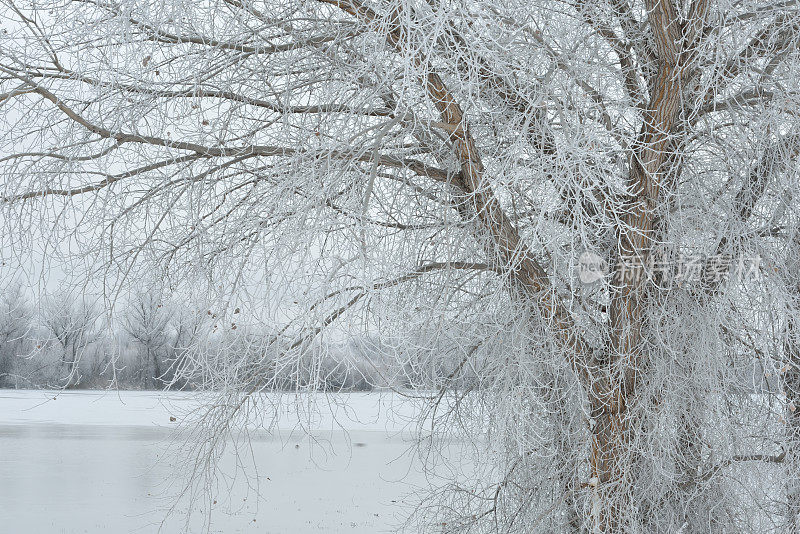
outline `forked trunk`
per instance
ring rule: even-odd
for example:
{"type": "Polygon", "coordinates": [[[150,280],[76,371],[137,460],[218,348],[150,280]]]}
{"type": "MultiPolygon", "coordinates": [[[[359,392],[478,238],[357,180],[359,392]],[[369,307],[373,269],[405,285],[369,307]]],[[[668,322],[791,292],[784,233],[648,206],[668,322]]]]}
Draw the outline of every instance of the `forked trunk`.
{"type": "Polygon", "coordinates": [[[635,507],[630,489],[635,461],[631,444],[631,431],[637,427],[630,410],[636,401],[636,392],[641,373],[647,365],[644,330],[649,299],[658,294],[648,292],[646,267],[656,241],[655,230],[656,212],[664,190],[672,187],[665,178],[669,149],[674,143],[688,81],[693,78],[694,62],[692,48],[696,46],[708,7],[707,1],[699,0],[693,3],[690,15],[691,25],[681,22],[676,6],[671,0],[647,0],[648,20],[653,39],[657,73],[650,82],[650,99],[630,162],[627,184],[629,197],[622,210],[623,224],[618,229],[617,239],[618,245],[617,269],[613,277],[609,315],[610,345],[591,382],[585,386],[589,394],[592,413],[592,450],[590,460],[594,498],[593,519],[596,531],[606,533],[630,531],[626,517],[635,507]]]}

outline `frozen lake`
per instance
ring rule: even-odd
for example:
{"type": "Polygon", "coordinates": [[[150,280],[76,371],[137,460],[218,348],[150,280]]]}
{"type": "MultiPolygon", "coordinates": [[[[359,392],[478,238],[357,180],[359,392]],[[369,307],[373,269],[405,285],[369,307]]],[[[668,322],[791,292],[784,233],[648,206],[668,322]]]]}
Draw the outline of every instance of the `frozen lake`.
{"type": "MultiPolygon", "coordinates": [[[[144,392],[71,392],[0,390],[0,496],[3,531],[18,533],[123,533],[180,532],[185,531],[187,499],[178,500],[175,493],[184,488],[193,469],[179,439],[179,426],[186,411],[198,401],[191,394],[144,392]],[[169,508],[177,503],[175,513],[167,515],[169,508]]],[[[375,393],[334,396],[335,404],[346,402],[350,409],[336,408],[336,414],[304,419],[316,439],[312,440],[297,428],[297,413],[284,413],[271,433],[261,430],[254,433],[248,448],[226,451],[221,462],[221,475],[214,482],[208,501],[197,501],[197,511],[189,520],[189,532],[201,532],[207,512],[211,509],[210,532],[229,534],[236,532],[271,533],[328,532],[367,533],[390,532],[410,512],[408,494],[425,479],[408,452],[411,444],[408,419],[391,417],[400,400],[394,395],[375,393]],[[249,458],[254,458],[259,471],[246,477],[236,470],[237,461],[249,458]]]]}

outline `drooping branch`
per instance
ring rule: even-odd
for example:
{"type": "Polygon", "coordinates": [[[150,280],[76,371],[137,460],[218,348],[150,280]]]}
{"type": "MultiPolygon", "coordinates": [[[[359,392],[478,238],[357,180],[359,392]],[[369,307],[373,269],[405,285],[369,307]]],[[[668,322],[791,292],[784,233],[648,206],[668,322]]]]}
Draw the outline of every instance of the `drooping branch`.
{"type": "MultiPolygon", "coordinates": [[[[767,190],[768,184],[778,170],[777,166],[796,161],[800,152],[800,135],[780,136],[774,144],[766,149],[759,160],[750,172],[746,174],[741,186],[733,201],[733,216],[732,223],[743,225],[749,221],[758,203],[762,198],[767,190]]],[[[706,296],[713,296],[722,286],[725,279],[724,273],[719,272],[719,266],[715,264],[715,260],[727,252],[729,259],[734,257],[741,251],[743,239],[734,240],[733,249],[728,251],[730,239],[728,235],[723,235],[715,247],[714,254],[704,261],[700,279],[701,283],[700,287],[706,296]]]]}
{"type": "MultiPolygon", "coordinates": [[[[71,81],[79,81],[88,85],[123,91],[128,93],[145,95],[150,97],[168,99],[180,98],[195,99],[215,99],[239,103],[275,112],[281,114],[334,114],[357,115],[394,118],[394,111],[384,107],[372,107],[356,108],[347,104],[327,103],[300,105],[285,105],[277,102],[249,96],[230,90],[219,90],[200,87],[193,85],[185,89],[159,89],[126,84],[108,82],[93,78],[67,69],[56,72],[36,73],[27,73],[31,80],[43,79],[41,80],[55,79],[71,81]]],[[[27,85],[21,85],[19,90],[0,95],[0,101],[20,94],[33,92],[27,85]]]]}
{"type": "MultiPolygon", "coordinates": [[[[490,238],[492,247],[500,257],[501,263],[548,320],[552,321],[557,339],[566,352],[571,365],[578,374],[586,380],[589,376],[587,362],[589,350],[585,342],[578,333],[573,320],[552,289],[547,273],[534,257],[520,237],[518,231],[501,207],[484,173],[484,167],[460,106],[439,75],[429,65],[422,81],[429,99],[440,113],[442,121],[453,129],[450,141],[460,164],[459,181],[482,227],[484,234],[490,238]]],[[[419,66],[427,63],[421,53],[407,50],[399,8],[392,12],[385,21],[374,11],[357,0],[317,0],[323,3],[331,4],[360,19],[365,25],[377,25],[383,22],[389,23],[386,35],[387,42],[400,53],[412,53],[412,61],[419,66]]]]}
{"type": "MultiPolygon", "coordinates": [[[[453,174],[413,158],[405,158],[371,152],[359,155],[344,151],[328,150],[313,152],[299,148],[283,147],[264,145],[248,145],[236,147],[211,147],[192,142],[172,140],[158,137],[111,130],[101,125],[90,121],[68,106],[50,90],[38,84],[26,76],[14,73],[0,65],[0,70],[14,75],[28,85],[31,93],[35,93],[52,103],[71,120],[103,139],[114,139],[116,147],[126,143],[132,143],[192,152],[193,154],[181,156],[150,164],[139,168],[114,175],[109,175],[99,182],[71,189],[43,189],[0,198],[3,203],[45,196],[71,196],[96,191],[124,179],[174,164],[203,158],[222,157],[265,157],[302,155],[311,158],[331,158],[345,161],[372,162],[380,166],[410,170],[416,174],[449,184],[454,183],[453,174]]],[[[28,157],[41,154],[24,153],[3,158],[28,157]]],[[[70,159],[64,156],[53,154],[57,159],[70,159]]],[[[99,152],[104,156],[110,148],[99,152]]],[[[14,97],[27,93],[18,91],[14,97]]]]}

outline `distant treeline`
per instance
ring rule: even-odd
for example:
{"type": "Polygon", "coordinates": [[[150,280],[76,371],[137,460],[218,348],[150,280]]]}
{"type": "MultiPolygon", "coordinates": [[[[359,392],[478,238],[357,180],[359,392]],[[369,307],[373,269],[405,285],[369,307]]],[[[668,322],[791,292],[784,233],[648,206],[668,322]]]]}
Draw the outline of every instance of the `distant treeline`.
{"type": "Polygon", "coordinates": [[[463,350],[409,343],[390,343],[377,337],[353,339],[342,342],[313,343],[301,350],[288,353],[271,353],[264,348],[273,346],[274,332],[222,320],[209,310],[190,308],[165,296],[163,292],[153,289],[132,293],[121,307],[110,314],[99,302],[64,293],[33,300],[19,283],[0,289],[0,388],[47,388],[194,389],[213,386],[213,369],[251,368],[261,385],[274,389],[289,390],[306,389],[365,391],[378,387],[431,388],[443,385],[456,388],[474,385],[477,376],[474,363],[464,365],[463,350]]]}

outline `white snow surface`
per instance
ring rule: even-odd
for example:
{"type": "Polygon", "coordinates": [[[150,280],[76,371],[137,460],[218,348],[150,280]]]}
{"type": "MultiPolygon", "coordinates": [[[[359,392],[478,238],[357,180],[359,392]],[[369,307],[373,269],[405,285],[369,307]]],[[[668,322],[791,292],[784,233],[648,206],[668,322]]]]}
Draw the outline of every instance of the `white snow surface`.
{"type": "Polygon", "coordinates": [[[7,533],[206,532],[225,533],[366,533],[391,532],[411,510],[409,493],[425,482],[411,451],[414,410],[410,403],[391,393],[362,393],[309,396],[282,395],[267,400],[277,417],[272,428],[253,427],[249,440],[229,444],[219,464],[219,475],[213,480],[208,493],[198,494],[195,513],[187,517],[188,496],[176,497],[197,470],[178,429],[190,426],[189,416],[212,397],[189,393],[98,391],[43,391],[1,390],[0,395],[0,499],[3,508],[0,530],[7,533]],[[236,468],[239,463],[252,466],[245,475],[236,468]]]}
{"type": "MultiPolygon", "coordinates": [[[[0,425],[42,424],[165,427],[175,427],[194,410],[202,409],[215,399],[214,394],[145,391],[31,390],[0,390],[0,425]]],[[[320,393],[315,395],[286,393],[267,395],[266,414],[268,420],[274,415],[279,415],[272,429],[285,430],[301,427],[311,430],[328,430],[398,432],[411,431],[416,423],[414,403],[390,392],[353,393],[320,393]]]]}

